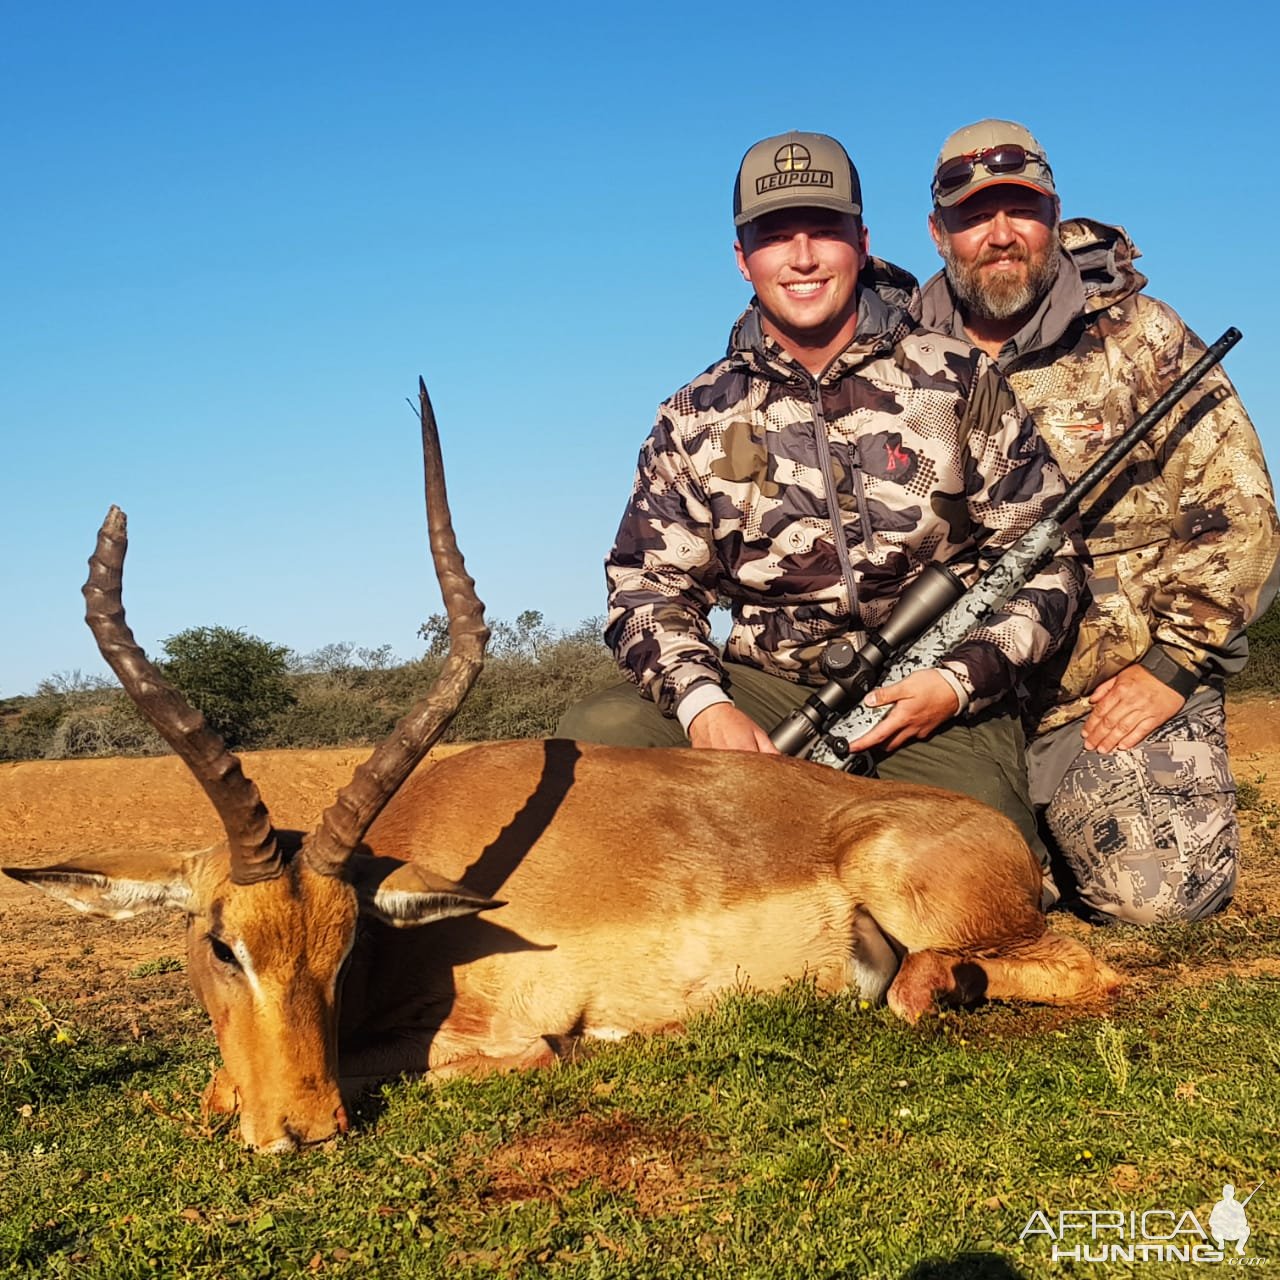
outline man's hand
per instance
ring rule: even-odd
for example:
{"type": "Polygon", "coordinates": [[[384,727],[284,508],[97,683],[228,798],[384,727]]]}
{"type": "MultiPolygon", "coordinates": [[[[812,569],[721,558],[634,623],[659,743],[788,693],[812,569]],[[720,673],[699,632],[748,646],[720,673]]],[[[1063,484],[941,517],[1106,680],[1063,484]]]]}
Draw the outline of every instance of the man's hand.
{"type": "Polygon", "coordinates": [[[1083,725],[1083,745],[1088,750],[1104,753],[1136,746],[1149,734],[1176,714],[1186,700],[1143,667],[1135,664],[1124,669],[1098,686],[1089,699],[1093,709],[1083,725]]]}
{"type": "Polygon", "coordinates": [[[849,744],[852,751],[859,751],[882,745],[891,752],[913,740],[926,737],[955,715],[959,708],[959,699],[951,685],[935,670],[914,672],[904,680],[872,690],[863,701],[865,705],[876,707],[893,705],[889,714],[869,732],[849,744]]]}
{"type": "Polygon", "coordinates": [[[721,702],[708,706],[690,722],[688,733],[693,748],[733,750],[779,754],[764,730],[731,703],[721,702]]]}

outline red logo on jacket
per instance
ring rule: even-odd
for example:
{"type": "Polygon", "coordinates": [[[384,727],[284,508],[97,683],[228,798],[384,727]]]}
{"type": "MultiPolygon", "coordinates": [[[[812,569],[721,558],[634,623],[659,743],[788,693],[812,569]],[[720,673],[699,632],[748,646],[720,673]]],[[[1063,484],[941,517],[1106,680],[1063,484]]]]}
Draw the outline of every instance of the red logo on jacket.
{"type": "Polygon", "coordinates": [[[859,441],[858,449],[859,463],[866,474],[876,478],[906,484],[914,476],[918,467],[918,454],[913,450],[904,446],[900,433],[878,432],[859,441]]]}

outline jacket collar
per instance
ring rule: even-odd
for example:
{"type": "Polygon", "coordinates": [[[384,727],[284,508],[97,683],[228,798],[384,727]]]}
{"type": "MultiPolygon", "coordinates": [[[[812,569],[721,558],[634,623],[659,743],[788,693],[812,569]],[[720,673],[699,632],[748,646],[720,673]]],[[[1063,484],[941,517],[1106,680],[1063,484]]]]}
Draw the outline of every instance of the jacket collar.
{"type": "Polygon", "coordinates": [[[1132,264],[1142,254],[1123,228],[1084,218],[1065,220],[1061,225],[1060,234],[1063,246],[1079,269],[1087,298],[1086,309],[1090,313],[1104,309],[1142,290],[1148,283],[1147,277],[1132,264]]]}

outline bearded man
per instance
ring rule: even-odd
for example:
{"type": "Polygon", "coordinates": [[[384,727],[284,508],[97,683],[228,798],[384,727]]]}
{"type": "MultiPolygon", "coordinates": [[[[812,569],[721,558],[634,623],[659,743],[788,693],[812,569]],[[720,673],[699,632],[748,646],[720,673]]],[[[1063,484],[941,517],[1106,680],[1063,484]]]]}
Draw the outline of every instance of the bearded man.
{"type": "MultiPolygon", "coordinates": [[[[1061,859],[1064,889],[1088,917],[1137,923],[1200,918],[1226,906],[1234,889],[1239,838],[1225,737],[1224,682],[1248,657],[1244,628],[1274,597],[1280,537],[1273,494],[1259,440],[1224,371],[1215,368],[1085,501],[1080,515],[1095,567],[1076,642],[1033,675],[1027,687],[1028,762],[1033,799],[1061,859]]],[[[1123,229],[1082,218],[1061,223],[1054,177],[1043,147],[1018,123],[988,118],[948,137],[935,165],[930,233],[946,267],[923,288],[923,324],[974,343],[1003,370],[1070,481],[1074,481],[1205,349],[1171,308],[1141,292],[1148,281],[1132,266],[1139,253],[1123,229]]]]}

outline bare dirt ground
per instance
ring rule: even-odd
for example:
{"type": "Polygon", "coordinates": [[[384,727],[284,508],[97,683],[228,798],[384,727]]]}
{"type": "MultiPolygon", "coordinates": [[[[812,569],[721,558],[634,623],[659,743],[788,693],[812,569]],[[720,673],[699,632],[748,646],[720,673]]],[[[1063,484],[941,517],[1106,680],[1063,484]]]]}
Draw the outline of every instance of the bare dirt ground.
{"type": "MultiPolygon", "coordinates": [[[[186,955],[182,919],[162,913],[123,923],[86,918],[7,878],[0,877],[0,1010],[13,1010],[31,1000],[69,1011],[73,1020],[141,1038],[180,1026],[199,1027],[201,1019],[177,962],[186,955]]],[[[222,831],[205,796],[176,757],[19,763],[0,765],[0,866],[32,867],[95,852],[130,849],[148,851],[201,849],[217,841],[222,831]]],[[[1245,837],[1241,879],[1230,913],[1247,933],[1250,918],[1280,915],[1280,859],[1274,827],[1280,808],[1280,698],[1233,701],[1229,711],[1230,748],[1237,779],[1255,789],[1255,802],[1241,814],[1245,837]]],[[[244,758],[246,772],[257,782],[278,826],[309,828],[367,752],[361,749],[248,753],[244,758]]],[[[1247,974],[1254,966],[1245,960],[1224,968],[1247,974]]],[[[1280,971],[1275,960],[1258,961],[1263,972],[1280,971]]],[[[1070,933],[1088,934],[1088,926],[1068,921],[1070,933]]]]}

